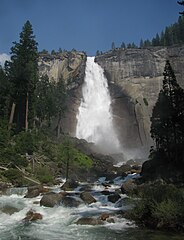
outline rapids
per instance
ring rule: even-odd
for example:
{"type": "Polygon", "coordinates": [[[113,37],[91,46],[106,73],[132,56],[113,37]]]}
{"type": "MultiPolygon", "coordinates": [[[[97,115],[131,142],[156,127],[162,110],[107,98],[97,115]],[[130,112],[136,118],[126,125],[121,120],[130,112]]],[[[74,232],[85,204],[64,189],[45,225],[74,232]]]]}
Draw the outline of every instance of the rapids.
{"type": "MultiPolygon", "coordinates": [[[[151,231],[147,231],[140,229],[133,223],[122,217],[118,217],[118,215],[114,214],[114,223],[106,223],[103,225],[92,226],[88,225],[79,225],[75,224],[79,218],[89,216],[97,216],[103,213],[113,213],[124,210],[130,206],[124,205],[119,205],[117,201],[115,204],[107,200],[107,196],[103,196],[99,193],[105,188],[102,184],[104,182],[104,178],[100,178],[99,181],[92,185],[92,194],[98,202],[87,205],[83,204],[76,208],[67,208],[62,206],[57,206],[53,208],[44,207],[39,205],[39,202],[42,196],[40,196],[33,198],[24,198],[26,192],[26,188],[16,188],[12,189],[5,195],[0,196],[0,240],[76,240],[144,240],[184,240],[182,236],[173,235],[168,233],[163,233],[151,231]],[[43,219],[32,222],[26,222],[22,221],[25,217],[30,208],[43,215],[43,219]]],[[[111,191],[115,191],[125,179],[117,178],[108,190],[111,191]]],[[[55,186],[51,190],[55,192],[61,191],[59,186],[55,186]]],[[[78,188],[71,193],[76,194],[81,190],[78,188]]],[[[126,195],[121,194],[122,199],[126,198],[126,195]]]]}

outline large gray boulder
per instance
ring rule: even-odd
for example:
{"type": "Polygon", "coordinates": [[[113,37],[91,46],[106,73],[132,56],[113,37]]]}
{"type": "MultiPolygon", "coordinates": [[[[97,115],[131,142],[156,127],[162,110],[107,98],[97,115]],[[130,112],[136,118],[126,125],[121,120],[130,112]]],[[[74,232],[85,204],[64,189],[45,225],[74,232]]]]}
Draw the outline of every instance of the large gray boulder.
{"type": "Polygon", "coordinates": [[[51,207],[53,207],[57,205],[61,205],[60,204],[62,200],[64,195],[61,193],[55,193],[51,192],[47,194],[46,194],[41,198],[40,202],[40,206],[51,207]]]}
{"type": "Polygon", "coordinates": [[[80,198],[87,204],[95,203],[96,201],[96,199],[90,194],[92,193],[87,192],[83,192],[80,194],[80,198]]]}

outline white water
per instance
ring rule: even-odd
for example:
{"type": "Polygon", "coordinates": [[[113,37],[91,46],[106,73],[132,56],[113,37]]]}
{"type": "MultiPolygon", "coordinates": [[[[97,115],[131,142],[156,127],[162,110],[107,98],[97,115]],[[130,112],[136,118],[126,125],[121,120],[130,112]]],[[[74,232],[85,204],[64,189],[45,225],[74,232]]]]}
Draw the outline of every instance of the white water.
{"type": "Polygon", "coordinates": [[[102,152],[109,153],[116,153],[120,152],[120,145],[118,140],[117,135],[114,129],[112,116],[111,109],[111,98],[108,90],[108,86],[107,79],[105,78],[103,69],[96,63],[94,61],[94,57],[88,57],[87,59],[86,66],[84,83],[82,88],[82,92],[83,98],[81,101],[77,118],[76,137],[80,139],[84,139],[97,145],[102,152]]]}
{"type": "MultiPolygon", "coordinates": [[[[82,225],[76,225],[75,223],[79,218],[84,217],[100,215],[101,212],[110,213],[125,208],[119,208],[114,204],[107,201],[107,196],[102,196],[100,191],[106,189],[99,183],[97,183],[92,191],[92,195],[96,198],[97,202],[89,205],[82,204],[77,208],[67,208],[62,206],[57,206],[53,208],[44,207],[34,203],[39,202],[42,196],[39,196],[35,198],[24,198],[25,190],[16,194],[0,196],[0,240],[71,240],[77,239],[84,240],[96,240],[119,239],[119,237],[124,231],[135,228],[135,225],[129,221],[121,217],[119,218],[114,216],[115,223],[106,223],[103,225],[96,226],[82,225]],[[34,222],[26,223],[21,219],[25,219],[26,213],[31,209],[43,215],[43,219],[34,222]],[[16,207],[18,211],[10,215],[1,210],[6,206],[16,207]]],[[[53,191],[57,192],[60,190],[57,185],[53,191]]],[[[117,186],[115,186],[108,190],[115,190],[117,186]]]]}

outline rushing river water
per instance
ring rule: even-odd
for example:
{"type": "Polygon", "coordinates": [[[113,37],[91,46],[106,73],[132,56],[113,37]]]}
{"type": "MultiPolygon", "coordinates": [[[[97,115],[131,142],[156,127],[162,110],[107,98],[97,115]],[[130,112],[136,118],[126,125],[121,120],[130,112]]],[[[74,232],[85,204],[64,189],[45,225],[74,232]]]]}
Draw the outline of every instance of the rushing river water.
{"type": "MultiPolygon", "coordinates": [[[[95,184],[92,192],[97,201],[98,202],[88,205],[81,205],[77,208],[68,208],[61,206],[51,208],[40,206],[39,203],[41,196],[33,198],[24,198],[26,191],[24,188],[18,189],[12,189],[9,194],[0,196],[0,240],[75,240],[73,239],[82,240],[149,240],[184,240],[183,236],[172,235],[168,233],[162,233],[142,230],[135,226],[135,224],[123,218],[114,217],[115,223],[105,223],[105,225],[92,226],[88,225],[79,225],[75,224],[78,219],[85,216],[94,216],[100,213],[109,212],[109,213],[128,208],[124,206],[119,207],[117,203],[108,202],[106,197],[98,193],[104,189],[101,184],[95,184]],[[24,222],[23,220],[30,208],[43,215],[43,219],[32,222],[24,222]]],[[[57,186],[52,189],[52,191],[59,192],[60,188],[57,186]]],[[[115,184],[111,188],[111,190],[115,189],[119,186],[115,184]]],[[[124,194],[122,198],[126,197],[124,194]]]]}

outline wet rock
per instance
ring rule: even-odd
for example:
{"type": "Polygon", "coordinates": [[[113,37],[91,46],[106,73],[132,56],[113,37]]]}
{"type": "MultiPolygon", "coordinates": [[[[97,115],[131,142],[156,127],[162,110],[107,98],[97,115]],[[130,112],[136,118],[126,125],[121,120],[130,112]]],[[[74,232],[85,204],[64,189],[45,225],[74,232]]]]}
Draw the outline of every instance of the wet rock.
{"type": "Polygon", "coordinates": [[[130,209],[135,205],[135,201],[133,199],[126,197],[127,198],[122,198],[118,200],[115,204],[116,209],[117,208],[121,208],[122,207],[126,208],[126,210],[130,209]]]}
{"type": "Polygon", "coordinates": [[[53,207],[57,205],[61,205],[60,204],[63,198],[63,194],[59,193],[55,193],[51,192],[52,193],[45,194],[40,201],[40,206],[51,207],[53,207]]]}
{"type": "Polygon", "coordinates": [[[85,218],[80,218],[76,223],[76,224],[81,225],[103,225],[104,223],[105,222],[99,219],[87,217],[83,217],[85,218]]]}
{"type": "Polygon", "coordinates": [[[137,190],[137,186],[134,181],[134,180],[131,179],[122,184],[121,188],[121,192],[124,194],[128,194],[132,193],[136,188],[137,190]]]}
{"type": "Polygon", "coordinates": [[[105,190],[100,192],[102,193],[100,194],[105,195],[109,195],[113,193],[107,190],[105,190]]]}
{"type": "Polygon", "coordinates": [[[125,165],[120,166],[118,170],[119,173],[125,173],[130,171],[131,170],[131,166],[127,164],[123,164],[125,165]]]}
{"type": "Polygon", "coordinates": [[[11,183],[1,182],[0,180],[0,194],[5,194],[7,189],[13,186],[12,185],[11,183]]]}
{"type": "Polygon", "coordinates": [[[99,219],[103,221],[105,221],[110,217],[108,213],[102,213],[99,219]]]}
{"type": "Polygon", "coordinates": [[[82,202],[72,197],[66,196],[67,197],[63,197],[62,201],[62,205],[66,207],[70,207],[70,208],[74,207],[78,207],[82,202]]]}
{"type": "Polygon", "coordinates": [[[109,183],[105,182],[103,182],[102,185],[106,188],[112,187],[111,186],[109,183]]]}
{"type": "Polygon", "coordinates": [[[90,204],[96,202],[96,199],[88,192],[83,192],[80,194],[80,198],[87,204],[90,204]]]}
{"type": "Polygon", "coordinates": [[[108,196],[108,201],[112,202],[113,203],[117,202],[121,197],[118,193],[115,193],[108,196]]]}
{"type": "Polygon", "coordinates": [[[127,161],[126,164],[127,165],[135,165],[136,164],[135,160],[131,159],[127,161]]]}
{"type": "Polygon", "coordinates": [[[93,186],[92,184],[84,184],[86,185],[82,185],[80,189],[80,191],[91,191],[91,190],[93,186]]]}
{"type": "Polygon", "coordinates": [[[31,209],[26,213],[26,216],[23,220],[26,222],[40,220],[43,218],[42,214],[36,212],[31,209]]]}
{"type": "Polygon", "coordinates": [[[11,215],[15,213],[20,211],[21,210],[13,206],[7,205],[3,206],[0,210],[0,211],[6,214],[11,215]]]}
{"type": "Polygon", "coordinates": [[[67,191],[71,191],[78,187],[79,185],[80,184],[76,181],[72,179],[68,180],[61,186],[61,188],[62,190],[67,191]]]}
{"type": "Polygon", "coordinates": [[[107,221],[109,223],[115,223],[115,220],[112,218],[108,218],[107,221]]]}
{"type": "Polygon", "coordinates": [[[28,187],[28,190],[26,196],[25,194],[25,198],[33,198],[39,196],[44,190],[43,186],[41,185],[37,185],[39,186],[34,186],[28,187]]]}

